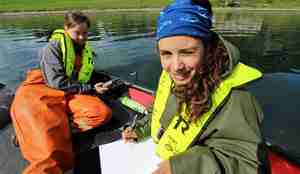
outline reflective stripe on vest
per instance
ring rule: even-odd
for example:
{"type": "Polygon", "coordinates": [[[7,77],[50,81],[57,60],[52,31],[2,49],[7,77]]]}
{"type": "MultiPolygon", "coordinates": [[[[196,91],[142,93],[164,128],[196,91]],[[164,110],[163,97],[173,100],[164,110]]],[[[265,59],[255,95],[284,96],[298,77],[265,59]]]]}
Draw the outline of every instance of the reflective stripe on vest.
{"type": "Polygon", "coordinates": [[[151,127],[151,135],[155,143],[157,143],[156,149],[156,153],[163,159],[168,159],[172,156],[185,151],[192,143],[194,139],[198,136],[208,119],[212,116],[214,112],[218,107],[230,93],[233,88],[241,86],[262,76],[262,73],[255,69],[241,63],[239,63],[233,70],[230,76],[225,79],[220,83],[218,88],[213,92],[212,99],[212,105],[209,111],[205,113],[195,122],[189,123],[181,118],[187,118],[186,111],[186,105],[183,106],[182,117],[179,117],[178,114],[175,115],[169,125],[160,139],[157,138],[158,133],[161,126],[160,121],[166,106],[167,100],[169,96],[171,91],[172,81],[166,71],[163,71],[161,75],[157,92],[154,104],[151,127]]]}
{"type": "MultiPolygon", "coordinates": [[[[72,74],[74,69],[76,55],[75,54],[74,45],[73,47],[73,42],[69,36],[67,35],[63,29],[58,29],[53,32],[53,33],[49,41],[54,40],[60,42],[61,50],[62,48],[63,61],[65,70],[68,77],[71,77],[72,74]]],[[[81,64],[82,64],[79,72],[78,79],[81,83],[86,83],[90,80],[92,73],[94,69],[93,55],[92,50],[87,41],[83,50],[81,64]]]]}

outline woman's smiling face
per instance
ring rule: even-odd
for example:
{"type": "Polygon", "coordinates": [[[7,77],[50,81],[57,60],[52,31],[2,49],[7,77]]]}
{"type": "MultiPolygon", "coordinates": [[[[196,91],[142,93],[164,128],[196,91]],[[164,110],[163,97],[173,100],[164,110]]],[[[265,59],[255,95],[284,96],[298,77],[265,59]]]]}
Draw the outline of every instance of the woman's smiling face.
{"type": "Polygon", "coordinates": [[[163,38],[159,40],[158,44],[158,48],[161,62],[163,69],[167,71],[172,79],[175,83],[178,86],[190,84],[197,73],[200,69],[202,62],[203,64],[204,50],[204,44],[200,39],[188,36],[173,36],[171,37],[163,38]]]}

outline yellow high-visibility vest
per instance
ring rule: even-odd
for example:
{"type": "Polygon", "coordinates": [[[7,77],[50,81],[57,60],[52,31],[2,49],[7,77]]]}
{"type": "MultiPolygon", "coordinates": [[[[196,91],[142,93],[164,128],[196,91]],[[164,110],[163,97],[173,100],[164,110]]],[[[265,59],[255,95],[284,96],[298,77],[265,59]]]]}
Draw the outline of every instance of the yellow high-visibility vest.
{"type": "Polygon", "coordinates": [[[161,127],[160,120],[162,116],[166,106],[168,98],[170,94],[172,85],[172,81],[166,71],[163,71],[160,78],[153,109],[151,127],[151,136],[155,143],[157,143],[156,149],[156,153],[163,159],[168,159],[172,156],[185,151],[192,143],[196,137],[200,134],[202,129],[205,124],[213,114],[218,107],[230,93],[233,88],[241,86],[249,82],[262,77],[262,73],[255,69],[241,63],[239,63],[233,70],[231,74],[226,79],[222,80],[218,87],[214,91],[212,97],[212,104],[211,108],[198,119],[194,122],[189,123],[188,121],[184,120],[184,118],[188,118],[186,114],[187,112],[187,107],[185,103],[182,110],[181,117],[178,113],[174,115],[169,125],[159,140],[158,136],[157,136],[161,127]]]}
{"type": "MultiPolygon", "coordinates": [[[[67,77],[71,77],[72,74],[74,69],[76,55],[75,54],[74,45],[73,47],[73,42],[69,36],[68,35],[63,29],[56,29],[51,36],[50,41],[53,40],[60,42],[61,50],[62,48],[63,61],[67,77]]],[[[92,73],[94,69],[93,55],[92,50],[88,43],[89,42],[87,42],[83,51],[82,58],[82,65],[79,72],[78,79],[81,83],[86,83],[90,80],[92,73]]]]}

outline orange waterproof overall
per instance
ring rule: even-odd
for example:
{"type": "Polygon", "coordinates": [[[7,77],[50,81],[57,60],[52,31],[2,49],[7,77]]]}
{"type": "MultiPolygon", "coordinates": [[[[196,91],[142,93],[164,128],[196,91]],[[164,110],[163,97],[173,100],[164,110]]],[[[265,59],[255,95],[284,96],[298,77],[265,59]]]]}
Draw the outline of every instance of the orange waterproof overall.
{"type": "Polygon", "coordinates": [[[19,144],[24,158],[29,161],[29,165],[23,172],[23,174],[59,174],[72,168],[74,161],[74,157],[72,147],[71,131],[68,117],[69,113],[73,114],[71,119],[73,126],[80,131],[84,131],[98,126],[108,121],[111,117],[112,113],[111,109],[104,104],[100,99],[94,96],[86,95],[74,95],[66,97],[63,91],[47,87],[44,82],[40,70],[33,70],[28,72],[26,79],[17,90],[14,100],[11,107],[11,115],[19,144]]]}

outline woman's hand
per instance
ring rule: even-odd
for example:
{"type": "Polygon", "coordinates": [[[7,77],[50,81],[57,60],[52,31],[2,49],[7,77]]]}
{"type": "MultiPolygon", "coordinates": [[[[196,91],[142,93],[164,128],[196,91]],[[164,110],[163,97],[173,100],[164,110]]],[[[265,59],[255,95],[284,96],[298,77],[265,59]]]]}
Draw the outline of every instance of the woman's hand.
{"type": "Polygon", "coordinates": [[[158,168],[151,174],[171,174],[171,168],[169,160],[165,160],[158,164],[158,168]]]}
{"type": "Polygon", "coordinates": [[[97,93],[101,94],[105,93],[108,89],[108,87],[103,84],[105,83],[101,82],[99,82],[95,84],[94,87],[97,93]]]}
{"type": "Polygon", "coordinates": [[[133,131],[131,127],[127,127],[122,133],[122,138],[125,142],[125,143],[129,142],[133,142],[136,141],[137,137],[137,134],[133,131]]]}

